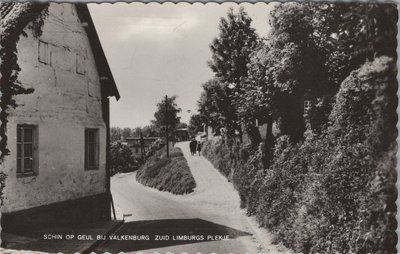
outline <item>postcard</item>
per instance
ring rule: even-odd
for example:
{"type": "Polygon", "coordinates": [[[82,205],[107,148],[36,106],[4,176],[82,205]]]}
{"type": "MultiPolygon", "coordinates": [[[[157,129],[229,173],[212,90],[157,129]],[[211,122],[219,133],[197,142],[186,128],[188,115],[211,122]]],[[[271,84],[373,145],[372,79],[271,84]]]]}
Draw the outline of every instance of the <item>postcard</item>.
{"type": "Polygon", "coordinates": [[[65,3],[63,2],[0,2],[0,155],[1,253],[203,253],[234,254],[255,253],[372,253],[389,254],[397,252],[396,190],[397,118],[397,4],[388,3],[299,2],[149,3],[65,3]]]}

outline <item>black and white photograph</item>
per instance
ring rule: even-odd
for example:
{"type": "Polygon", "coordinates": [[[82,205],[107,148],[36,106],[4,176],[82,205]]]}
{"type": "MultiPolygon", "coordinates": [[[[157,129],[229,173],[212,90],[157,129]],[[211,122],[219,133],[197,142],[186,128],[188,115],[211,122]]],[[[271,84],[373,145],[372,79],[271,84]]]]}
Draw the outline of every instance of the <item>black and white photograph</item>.
{"type": "Polygon", "coordinates": [[[22,2],[0,1],[0,183],[1,253],[166,254],[397,254],[397,126],[397,55],[398,5],[393,2],[206,2],[130,2],[100,3],[28,1],[22,2]]]}

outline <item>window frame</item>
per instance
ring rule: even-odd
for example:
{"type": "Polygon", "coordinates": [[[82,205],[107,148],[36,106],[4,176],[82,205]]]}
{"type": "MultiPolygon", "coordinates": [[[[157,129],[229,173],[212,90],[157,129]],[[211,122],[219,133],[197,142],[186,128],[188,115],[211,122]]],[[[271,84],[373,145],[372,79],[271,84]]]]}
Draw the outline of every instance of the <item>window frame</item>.
{"type": "Polygon", "coordinates": [[[16,151],[16,174],[17,178],[24,177],[38,176],[38,126],[30,124],[17,124],[16,151]],[[31,129],[31,141],[25,141],[26,130],[31,129]],[[25,145],[31,145],[30,156],[25,156],[25,145]],[[31,170],[25,168],[25,159],[31,159],[31,170]],[[19,157],[18,150],[20,144],[20,155],[19,157]],[[18,135],[21,129],[21,135],[18,135]],[[19,166],[18,165],[19,159],[20,161],[19,166]]]}
{"type": "Polygon", "coordinates": [[[39,40],[38,51],[38,60],[39,62],[47,65],[51,65],[51,56],[50,47],[49,43],[45,42],[41,40],[39,40]],[[44,60],[42,57],[42,52],[46,53],[45,54],[44,60]]]}
{"type": "Polygon", "coordinates": [[[99,146],[100,148],[99,141],[99,129],[97,128],[85,128],[85,132],[84,136],[85,142],[84,140],[85,145],[84,158],[85,170],[98,170],[99,168],[99,146]],[[94,135],[94,141],[90,141],[89,138],[89,134],[90,134],[93,133],[94,135]],[[90,161],[91,157],[90,152],[93,151],[94,153],[94,162],[90,161]],[[94,150],[90,150],[90,145],[94,146],[94,150]]]}

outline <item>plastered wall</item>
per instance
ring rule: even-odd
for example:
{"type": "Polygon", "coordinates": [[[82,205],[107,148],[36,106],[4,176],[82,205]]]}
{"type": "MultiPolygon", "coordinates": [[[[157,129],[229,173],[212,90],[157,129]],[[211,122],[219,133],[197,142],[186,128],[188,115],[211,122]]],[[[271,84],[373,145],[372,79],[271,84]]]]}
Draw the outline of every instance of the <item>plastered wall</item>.
{"type": "Polygon", "coordinates": [[[43,27],[43,33],[40,38],[35,38],[29,25],[25,29],[26,36],[21,35],[18,45],[18,63],[21,68],[19,79],[23,86],[34,89],[34,94],[15,96],[18,106],[15,110],[11,110],[7,132],[10,152],[2,166],[8,175],[4,191],[5,201],[1,211],[6,213],[48,204],[56,202],[69,200],[105,192],[106,180],[105,164],[106,142],[106,127],[102,117],[100,79],[96,67],[94,57],[84,27],[79,20],[74,5],[50,3],[49,14],[43,27]],[[38,162],[37,175],[28,177],[16,177],[16,134],[17,124],[33,124],[38,126],[38,162]],[[84,128],[99,128],[99,170],[85,170],[84,161],[84,128]],[[46,64],[39,61],[39,41],[47,43],[50,53],[50,62],[46,64]],[[76,70],[77,60],[77,54],[84,57],[85,74],[78,74],[76,70]]]}

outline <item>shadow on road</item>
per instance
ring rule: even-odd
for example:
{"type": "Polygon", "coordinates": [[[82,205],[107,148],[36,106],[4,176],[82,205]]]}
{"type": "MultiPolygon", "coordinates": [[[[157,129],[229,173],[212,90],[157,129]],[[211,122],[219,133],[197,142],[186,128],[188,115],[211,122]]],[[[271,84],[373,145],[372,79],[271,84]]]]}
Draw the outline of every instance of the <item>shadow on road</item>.
{"type": "Polygon", "coordinates": [[[27,227],[24,229],[13,230],[8,232],[2,231],[1,234],[1,238],[2,242],[1,247],[11,249],[31,251],[38,251],[56,253],[60,252],[65,254],[70,253],[82,252],[96,243],[96,239],[98,235],[107,235],[108,232],[112,232],[122,224],[122,221],[100,221],[92,223],[75,225],[68,225],[56,227],[27,227]]]}
{"type": "Polygon", "coordinates": [[[155,220],[131,222],[126,223],[114,236],[122,238],[118,240],[108,240],[98,247],[96,252],[103,251],[107,251],[113,253],[135,251],[180,245],[200,242],[217,241],[227,239],[234,239],[243,236],[247,236],[252,234],[200,219],[167,219],[165,220],[155,220]],[[142,240],[122,240],[126,236],[135,237],[142,240]]]}

